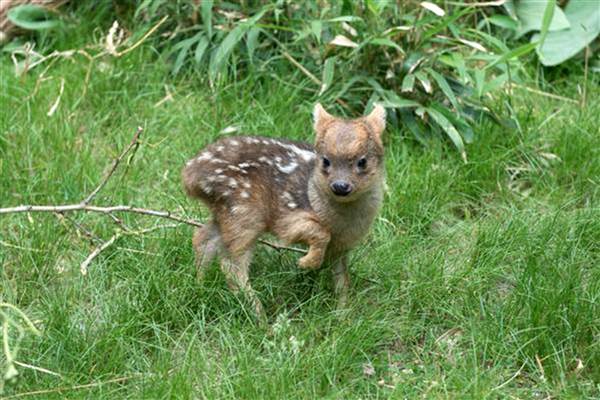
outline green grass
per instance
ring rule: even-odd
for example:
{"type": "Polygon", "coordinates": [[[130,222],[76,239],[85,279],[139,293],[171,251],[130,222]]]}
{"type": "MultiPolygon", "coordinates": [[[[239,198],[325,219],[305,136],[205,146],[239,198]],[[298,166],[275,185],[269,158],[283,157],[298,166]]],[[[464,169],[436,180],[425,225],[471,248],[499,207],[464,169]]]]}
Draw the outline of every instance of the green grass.
{"type": "MultiPolygon", "coordinates": [[[[271,319],[269,328],[254,325],[250,308],[229,291],[217,266],[204,283],[195,282],[190,226],[182,226],[139,237],[125,236],[92,263],[88,276],[80,276],[79,265],[94,247],[52,214],[0,215],[0,301],[15,304],[34,320],[42,336],[25,335],[16,360],[60,373],[62,378],[20,366],[18,379],[5,383],[5,396],[38,390],[75,386],[129,376],[128,380],[82,389],[44,394],[41,398],[510,398],[598,398],[600,389],[600,102],[597,74],[591,77],[586,108],[517,90],[512,99],[519,128],[511,131],[485,123],[479,125],[465,165],[451,146],[435,143],[423,148],[407,137],[407,131],[390,129],[386,138],[389,194],[368,242],[354,252],[351,271],[353,282],[349,312],[336,313],[328,270],[305,274],[296,268],[296,255],[260,247],[252,266],[252,281],[271,319]]],[[[239,126],[242,132],[312,140],[310,113],[314,99],[303,89],[278,80],[247,79],[213,91],[196,76],[168,82],[168,70],[141,49],[121,59],[106,59],[92,74],[86,95],[82,96],[87,65],[63,60],[50,69],[36,94],[32,96],[39,70],[16,79],[8,56],[1,60],[0,169],[0,207],[29,203],[60,204],[79,201],[94,188],[113,158],[126,146],[139,124],[145,128],[141,147],[124,175],[122,167],[95,201],[99,204],[132,204],[206,218],[206,211],[184,196],[179,175],[185,160],[231,125],[239,126]],[[61,77],[66,87],[55,115],[46,115],[58,95],[61,77]],[[175,100],[153,107],[165,96],[167,82],[175,100]]],[[[73,213],[74,218],[107,239],[116,227],[106,217],[73,213]]],[[[126,224],[141,228],[162,222],[151,217],[122,215],[126,224]]],[[[564,95],[577,97],[578,74],[557,89],[564,95]]]]}

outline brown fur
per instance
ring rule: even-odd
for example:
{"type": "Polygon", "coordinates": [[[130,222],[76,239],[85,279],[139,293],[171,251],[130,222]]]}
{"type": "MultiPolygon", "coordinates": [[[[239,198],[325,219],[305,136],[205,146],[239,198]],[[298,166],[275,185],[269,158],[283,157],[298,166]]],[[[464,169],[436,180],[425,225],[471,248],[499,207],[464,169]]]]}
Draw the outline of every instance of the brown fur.
{"type": "Polygon", "coordinates": [[[188,194],[203,201],[213,213],[213,221],[195,232],[193,238],[198,274],[200,278],[214,257],[221,255],[221,267],[232,290],[242,290],[252,302],[258,314],[262,314],[262,306],[249,282],[249,268],[253,247],[260,235],[268,231],[287,243],[302,243],[309,246],[308,253],[299,260],[299,267],[306,269],[318,268],[324,261],[333,264],[334,286],[342,306],[345,302],[349,285],[346,254],[366,235],[382,203],[384,176],[382,134],[385,127],[385,110],[377,105],[369,116],[353,120],[334,118],[317,103],[314,112],[315,145],[287,140],[245,136],[224,138],[208,146],[187,164],[182,173],[184,186],[188,194]]]}

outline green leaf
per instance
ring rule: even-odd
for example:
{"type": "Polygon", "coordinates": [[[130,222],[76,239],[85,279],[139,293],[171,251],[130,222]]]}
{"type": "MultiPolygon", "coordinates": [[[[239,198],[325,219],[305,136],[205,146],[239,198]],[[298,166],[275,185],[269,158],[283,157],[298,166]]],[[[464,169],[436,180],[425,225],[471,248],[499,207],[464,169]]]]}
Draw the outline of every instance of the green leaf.
{"type": "Polygon", "coordinates": [[[251,18],[238,24],[235,28],[228,33],[215,51],[211,59],[209,67],[209,76],[211,80],[213,80],[228,60],[235,47],[236,47],[243,37],[246,32],[263,16],[267,9],[265,8],[251,18]]]}
{"type": "Polygon", "coordinates": [[[178,54],[176,58],[172,72],[175,76],[180,70],[185,62],[187,54],[190,49],[192,45],[201,40],[204,35],[203,33],[199,33],[194,36],[190,38],[183,40],[179,42],[173,47],[172,52],[178,51],[178,54]]]}
{"type": "Polygon", "coordinates": [[[254,63],[253,62],[253,56],[256,49],[258,45],[258,40],[261,29],[256,27],[252,27],[248,32],[246,38],[247,49],[248,51],[248,56],[250,64],[254,63]]]}
{"type": "Polygon", "coordinates": [[[414,136],[421,144],[426,145],[427,143],[426,136],[427,134],[425,130],[415,117],[413,111],[404,109],[405,110],[400,110],[400,115],[404,126],[408,128],[412,132],[414,136]]]}
{"type": "Polygon", "coordinates": [[[545,12],[549,3],[553,3],[552,10],[552,16],[548,28],[549,31],[555,31],[568,28],[570,27],[570,23],[560,8],[555,4],[555,0],[521,0],[514,3],[514,7],[516,15],[520,23],[520,27],[517,32],[517,38],[522,36],[525,34],[534,30],[541,30],[543,25],[545,12]]]}
{"type": "Polygon", "coordinates": [[[403,92],[412,92],[414,89],[415,78],[414,74],[408,74],[403,78],[401,90],[403,92]]]}
{"type": "Polygon", "coordinates": [[[351,16],[342,16],[334,18],[328,19],[327,22],[350,22],[363,21],[363,19],[357,16],[353,16],[349,15],[351,16]]]}
{"type": "Polygon", "coordinates": [[[369,41],[370,44],[380,45],[385,46],[392,47],[396,49],[401,53],[404,54],[404,51],[398,44],[387,38],[374,38],[369,41]]]}
{"type": "Polygon", "coordinates": [[[467,160],[463,140],[460,134],[452,123],[441,113],[437,110],[431,107],[424,108],[429,116],[444,130],[450,139],[458,150],[465,164],[467,160]]]}
{"type": "Polygon", "coordinates": [[[46,30],[56,28],[62,23],[57,19],[53,19],[53,14],[45,8],[40,6],[29,4],[23,4],[10,9],[7,14],[8,19],[15,25],[24,29],[31,30],[46,30]]]}
{"type": "Polygon", "coordinates": [[[315,37],[318,43],[322,42],[321,41],[322,27],[322,21],[320,20],[314,20],[312,21],[311,22],[311,31],[312,33],[315,37]]]}
{"type": "Polygon", "coordinates": [[[333,80],[334,74],[334,69],[336,58],[334,57],[330,57],[325,60],[323,69],[322,84],[318,96],[320,96],[330,87],[333,80]]]}
{"type": "Polygon", "coordinates": [[[212,37],[212,16],[213,0],[201,0],[201,10],[202,20],[207,34],[209,39],[212,37]]]}
{"type": "Polygon", "coordinates": [[[507,52],[502,55],[494,61],[486,66],[485,69],[488,69],[498,64],[512,59],[517,58],[530,52],[537,47],[537,42],[533,42],[535,43],[530,43],[522,45],[507,52]]]}
{"type": "MultiPolygon", "coordinates": [[[[593,41],[600,33],[600,8],[597,2],[584,0],[571,0],[567,5],[565,9],[565,14],[571,25],[569,29],[548,33],[542,46],[539,46],[536,50],[543,65],[548,66],[557,65],[572,57],[581,51],[593,41]]],[[[535,43],[541,39],[541,34],[537,34],[532,37],[532,41],[535,43]]]]}
{"type": "Polygon", "coordinates": [[[420,82],[424,89],[426,93],[432,93],[432,86],[430,81],[426,75],[423,71],[417,71],[415,74],[416,77],[420,82]]]}
{"type": "Polygon", "coordinates": [[[540,35],[540,39],[538,43],[538,48],[542,46],[546,38],[552,19],[553,19],[554,11],[556,7],[556,0],[548,0],[546,7],[544,11],[541,30],[540,35]]]}
{"type": "Polygon", "coordinates": [[[194,58],[196,63],[200,64],[204,54],[209,44],[209,42],[206,36],[202,35],[199,40],[195,50],[194,58]]]}
{"type": "Polygon", "coordinates": [[[518,22],[511,18],[507,16],[498,14],[488,17],[487,19],[490,23],[496,26],[500,27],[514,31],[518,31],[517,30],[519,26],[518,22]]]}
{"type": "Polygon", "coordinates": [[[460,106],[456,97],[450,86],[444,76],[439,73],[431,68],[427,68],[428,73],[432,76],[438,85],[438,86],[446,96],[453,106],[455,110],[460,111],[460,106]]]}
{"type": "Polygon", "coordinates": [[[381,102],[384,107],[400,109],[405,108],[419,107],[421,104],[413,100],[403,98],[399,96],[394,92],[390,90],[385,90],[381,93],[384,100],[381,102]]]}

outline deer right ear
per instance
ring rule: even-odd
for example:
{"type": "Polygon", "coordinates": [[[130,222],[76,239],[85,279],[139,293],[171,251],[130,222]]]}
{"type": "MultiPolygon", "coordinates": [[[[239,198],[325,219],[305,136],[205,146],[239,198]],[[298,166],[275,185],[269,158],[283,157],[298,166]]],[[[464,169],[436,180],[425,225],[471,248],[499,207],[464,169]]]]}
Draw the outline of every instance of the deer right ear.
{"type": "Polygon", "coordinates": [[[325,110],[320,103],[317,103],[313,110],[313,126],[317,136],[317,139],[324,134],[324,131],[327,125],[335,118],[325,110]]]}

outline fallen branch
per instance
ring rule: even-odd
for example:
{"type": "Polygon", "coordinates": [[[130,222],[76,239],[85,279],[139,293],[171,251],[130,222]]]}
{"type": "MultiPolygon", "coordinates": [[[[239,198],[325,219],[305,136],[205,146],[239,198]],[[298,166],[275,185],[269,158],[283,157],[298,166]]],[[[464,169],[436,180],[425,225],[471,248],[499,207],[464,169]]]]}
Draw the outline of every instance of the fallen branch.
{"type": "Polygon", "coordinates": [[[109,171],[100,183],[82,202],[84,204],[89,204],[101,189],[104,187],[119,165],[121,161],[133,147],[132,157],[137,150],[139,146],[139,137],[143,131],[143,127],[138,127],[136,132],[131,142],[125,149],[114,161],[109,171]]]}
{"type": "MultiPolygon", "coordinates": [[[[111,218],[119,227],[115,234],[108,240],[98,245],[80,265],[81,274],[86,275],[90,264],[105,250],[113,244],[123,235],[142,235],[158,229],[175,227],[175,225],[164,225],[135,231],[127,227],[115,214],[120,213],[132,213],[162,218],[200,228],[204,226],[202,222],[174,214],[170,211],[156,210],[126,205],[99,206],[91,204],[98,194],[106,185],[124,158],[131,152],[131,156],[135,155],[143,128],[138,127],[130,143],[113,162],[108,171],[94,190],[79,203],[60,205],[22,205],[14,207],[0,208],[0,214],[40,212],[50,212],[69,220],[80,231],[91,240],[100,241],[99,237],[72,219],[66,217],[66,213],[79,211],[84,212],[91,212],[104,214],[111,218]]],[[[302,253],[307,253],[303,249],[281,245],[263,240],[259,242],[277,250],[287,250],[302,253]]]]}

